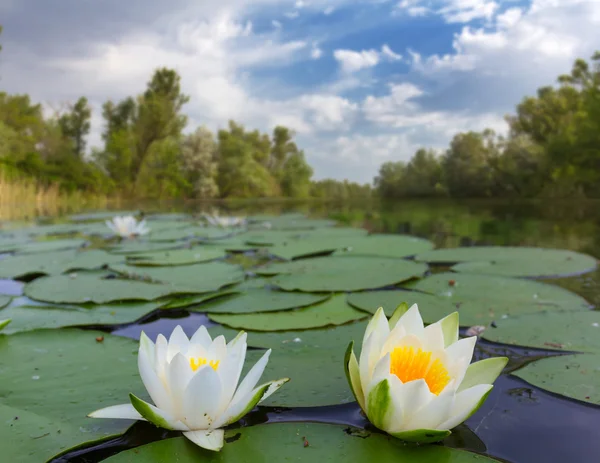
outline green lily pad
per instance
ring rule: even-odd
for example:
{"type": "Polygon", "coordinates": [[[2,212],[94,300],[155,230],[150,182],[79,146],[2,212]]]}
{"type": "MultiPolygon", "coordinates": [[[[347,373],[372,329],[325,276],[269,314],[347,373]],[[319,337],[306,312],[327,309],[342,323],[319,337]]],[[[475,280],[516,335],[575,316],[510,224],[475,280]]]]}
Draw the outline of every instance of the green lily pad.
{"type": "Polygon", "coordinates": [[[314,305],[327,299],[330,296],[304,293],[286,292],[263,289],[250,289],[241,294],[234,294],[229,297],[219,299],[192,310],[211,313],[238,314],[280,311],[314,305]]]}
{"type": "Polygon", "coordinates": [[[223,248],[208,246],[197,246],[192,248],[162,251],[158,251],[150,253],[138,253],[128,258],[128,264],[139,266],[169,266],[184,265],[208,261],[225,257],[226,254],[223,248]]]}
{"type": "Polygon", "coordinates": [[[274,217],[268,220],[264,221],[270,223],[270,230],[306,230],[317,229],[327,227],[334,227],[337,223],[336,221],[327,219],[311,219],[299,216],[283,215],[282,216],[274,217]]]}
{"type": "Polygon", "coordinates": [[[313,240],[344,239],[362,237],[368,235],[367,230],[357,228],[335,227],[330,227],[311,230],[290,231],[282,230],[267,230],[260,232],[255,231],[244,235],[247,243],[260,246],[270,246],[281,245],[289,241],[306,240],[313,240]]]}
{"type": "Polygon", "coordinates": [[[50,276],[39,278],[25,285],[24,294],[32,299],[42,301],[54,303],[71,303],[75,304],[88,303],[104,304],[116,301],[127,301],[140,300],[151,301],[167,295],[178,293],[175,289],[165,284],[156,284],[133,280],[113,278],[106,278],[106,275],[91,274],[93,275],[79,274],[75,277],[67,275],[50,276]]]}
{"type": "Polygon", "coordinates": [[[104,251],[95,249],[91,250],[70,250],[47,252],[41,256],[37,254],[30,254],[9,256],[4,259],[0,260],[0,278],[17,278],[32,274],[43,274],[47,275],[63,273],[70,270],[93,269],[123,261],[123,257],[112,255],[104,251]]]}
{"type": "Polygon", "coordinates": [[[589,311],[551,311],[522,315],[496,320],[496,328],[487,329],[482,336],[488,340],[501,343],[532,347],[570,351],[593,352],[600,353],[600,312],[588,310],[589,311]]]}
{"type": "Polygon", "coordinates": [[[22,236],[4,235],[0,235],[0,252],[11,252],[16,250],[23,246],[30,241],[28,237],[22,236]]]}
{"type": "Polygon", "coordinates": [[[390,463],[492,463],[496,460],[462,450],[441,446],[408,446],[396,439],[386,435],[335,425],[312,423],[275,423],[225,431],[225,437],[228,441],[220,452],[211,452],[200,448],[182,437],[164,440],[123,452],[107,459],[105,463],[164,463],[168,461],[183,463],[241,463],[285,462],[328,463],[363,463],[367,462],[390,463]]]}
{"type": "MultiPolygon", "coordinates": [[[[288,275],[279,275],[273,282],[285,290],[297,290],[309,292],[330,291],[355,291],[367,289],[374,289],[397,284],[423,275],[427,269],[427,265],[405,260],[377,257],[347,256],[335,256],[329,257],[315,258],[286,264],[284,270],[288,275]]],[[[272,265],[272,269],[282,269],[277,265],[272,265]]]]}
{"type": "Polygon", "coordinates": [[[42,330],[0,337],[0,369],[3,373],[0,383],[0,438],[2,444],[2,456],[5,461],[24,463],[38,463],[46,461],[56,454],[76,445],[120,434],[133,422],[126,420],[98,420],[93,422],[85,415],[96,409],[115,404],[115,398],[126,397],[130,391],[143,389],[136,364],[137,343],[129,339],[92,331],[58,329],[54,330],[42,330]],[[97,336],[105,336],[102,343],[96,341],[97,336]]]}
{"type": "Polygon", "coordinates": [[[526,247],[502,247],[490,246],[488,247],[469,247],[450,249],[440,249],[424,253],[417,256],[415,260],[433,263],[460,263],[452,268],[455,272],[462,272],[510,276],[537,277],[566,276],[584,273],[597,268],[597,261],[594,257],[568,250],[550,249],[526,247]]]}
{"type": "Polygon", "coordinates": [[[222,239],[238,232],[237,230],[228,229],[224,228],[208,226],[206,227],[201,227],[197,228],[195,235],[198,237],[210,240],[217,239],[222,239]]]}
{"type": "Polygon", "coordinates": [[[86,240],[80,239],[58,239],[54,240],[37,241],[26,244],[19,247],[18,251],[20,254],[39,253],[43,253],[66,249],[74,249],[83,246],[86,242],[86,240]]]}
{"type": "MultiPolygon", "coordinates": [[[[382,291],[369,291],[349,294],[346,301],[352,306],[373,314],[382,306],[388,318],[392,316],[396,308],[403,302],[407,303],[409,307],[413,304],[418,304],[421,315],[423,319],[426,323],[434,323],[449,314],[457,311],[456,305],[444,298],[416,291],[392,290],[386,290],[382,291]]],[[[464,321],[461,311],[460,321],[462,325],[471,324],[469,318],[469,313],[465,314],[464,321]]]]}
{"type": "Polygon", "coordinates": [[[241,267],[221,262],[207,263],[169,267],[138,267],[127,265],[112,265],[111,269],[130,278],[141,279],[170,286],[174,293],[204,293],[218,290],[224,287],[244,280],[245,274],[241,267]]]}
{"type": "Polygon", "coordinates": [[[266,252],[281,258],[290,260],[291,259],[306,257],[319,254],[331,253],[343,246],[343,244],[340,240],[331,238],[333,239],[321,240],[304,239],[296,240],[292,240],[266,248],[266,252]]]}
{"type": "Polygon", "coordinates": [[[531,280],[482,275],[450,273],[440,273],[428,277],[409,285],[411,288],[445,298],[456,306],[460,314],[461,323],[484,324],[507,316],[544,311],[575,310],[586,310],[590,308],[590,304],[586,300],[574,293],[559,287],[531,280]]]}
{"type": "Polygon", "coordinates": [[[123,254],[128,255],[141,254],[153,252],[177,249],[182,247],[182,243],[155,242],[141,241],[137,239],[127,239],[129,240],[124,240],[120,243],[110,248],[109,252],[113,254],[123,254]]]}
{"type": "Polygon", "coordinates": [[[184,309],[193,310],[193,306],[199,305],[213,299],[222,298],[221,297],[240,293],[237,286],[234,290],[233,288],[206,294],[178,297],[171,300],[160,307],[162,309],[184,309]]]}
{"type": "Polygon", "coordinates": [[[107,304],[84,307],[73,306],[13,305],[0,311],[0,318],[9,318],[13,321],[2,333],[9,334],[46,328],[54,328],[91,325],[113,325],[134,322],[159,307],[160,303],[123,303],[119,304],[107,304]]]}
{"type": "Polygon", "coordinates": [[[148,235],[148,240],[152,242],[175,241],[182,240],[195,237],[197,232],[201,228],[186,226],[182,228],[180,223],[179,228],[172,229],[154,230],[152,228],[152,224],[149,222],[148,227],[152,229],[148,235]]]}
{"type": "MultiPolygon", "coordinates": [[[[363,337],[367,325],[367,321],[357,321],[357,322],[336,326],[332,326],[306,330],[299,330],[268,332],[260,331],[247,331],[248,335],[247,341],[249,346],[265,348],[277,349],[289,343],[297,344],[303,346],[327,350],[331,349],[335,349],[343,355],[347,347],[350,340],[360,341],[363,337]]],[[[210,332],[213,337],[220,335],[224,335],[226,339],[231,339],[237,335],[239,331],[220,325],[209,327],[210,332]]]]}
{"type": "MultiPolygon", "coordinates": [[[[6,307],[11,301],[13,297],[5,295],[0,295],[0,308],[6,307]]],[[[1,318],[11,318],[9,317],[4,317],[4,316],[1,318]]]]}
{"type": "Polygon", "coordinates": [[[535,361],[512,373],[533,385],[554,393],[585,402],[600,405],[600,354],[590,354],[566,355],[547,358],[535,361]]]}
{"type": "Polygon", "coordinates": [[[428,240],[408,235],[382,234],[373,234],[363,237],[349,240],[342,250],[335,252],[340,255],[367,256],[400,257],[411,256],[434,248],[434,244],[428,240]]]}
{"type": "Polygon", "coordinates": [[[221,324],[236,328],[259,331],[276,331],[298,329],[306,329],[331,325],[339,325],[366,317],[366,314],[351,307],[346,303],[344,295],[334,295],[328,300],[320,304],[298,309],[276,312],[243,314],[209,314],[210,319],[221,324]]]}

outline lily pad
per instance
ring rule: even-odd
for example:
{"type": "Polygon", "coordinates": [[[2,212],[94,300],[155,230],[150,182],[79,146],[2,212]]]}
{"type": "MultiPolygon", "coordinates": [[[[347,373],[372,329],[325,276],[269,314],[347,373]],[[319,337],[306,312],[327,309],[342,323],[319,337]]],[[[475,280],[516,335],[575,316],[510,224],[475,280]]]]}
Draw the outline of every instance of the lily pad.
{"type": "Polygon", "coordinates": [[[331,325],[339,325],[363,318],[368,315],[351,307],[346,303],[344,295],[335,295],[328,300],[320,304],[298,309],[276,312],[244,314],[209,314],[210,319],[221,324],[236,328],[259,331],[276,331],[298,329],[306,329],[331,325]]]}
{"type": "MultiPolygon", "coordinates": [[[[0,295],[0,308],[2,308],[6,306],[11,302],[12,298],[11,296],[4,295],[0,295]]],[[[1,318],[11,318],[9,317],[1,316],[3,317],[1,318]]]]}
{"type": "Polygon", "coordinates": [[[179,223],[179,228],[170,228],[159,230],[153,230],[151,222],[147,225],[151,230],[148,236],[149,241],[154,242],[171,241],[175,241],[182,240],[195,237],[197,232],[201,228],[187,226],[183,227],[179,223]]]}
{"type": "Polygon", "coordinates": [[[43,274],[47,275],[63,273],[69,270],[92,269],[124,261],[123,257],[112,255],[104,251],[95,249],[89,250],[71,250],[48,252],[41,256],[37,254],[14,255],[0,260],[0,278],[17,278],[32,274],[43,274]]]}
{"type": "Polygon", "coordinates": [[[600,353],[600,312],[588,310],[589,311],[551,311],[510,317],[496,321],[496,328],[490,328],[483,333],[483,337],[488,340],[501,343],[532,347],[570,351],[593,352],[600,353]]]}
{"type": "Polygon", "coordinates": [[[222,297],[239,293],[238,287],[233,288],[206,294],[186,296],[175,298],[164,304],[159,308],[164,309],[182,309],[193,310],[193,306],[199,305],[213,299],[223,298],[222,297]]]}
{"type": "Polygon", "coordinates": [[[116,301],[125,301],[140,300],[151,301],[167,295],[177,293],[172,287],[162,284],[156,284],[133,280],[113,278],[106,278],[107,275],[93,275],[79,274],[74,278],[68,275],[50,276],[39,278],[25,285],[24,294],[32,299],[42,301],[54,303],[71,303],[76,304],[89,302],[99,304],[104,304],[116,301]]]}
{"type": "Polygon", "coordinates": [[[445,298],[456,306],[460,314],[461,323],[484,324],[494,320],[498,320],[505,316],[556,310],[586,310],[590,308],[590,304],[586,300],[574,293],[559,287],[531,280],[472,274],[442,273],[430,276],[410,285],[411,288],[445,298]]]}
{"type": "Polygon", "coordinates": [[[313,423],[275,423],[225,431],[225,439],[228,441],[221,452],[212,452],[201,449],[182,437],[163,440],[123,452],[107,459],[105,463],[163,463],[167,461],[182,463],[241,463],[275,462],[322,463],[363,463],[367,462],[388,463],[491,463],[497,461],[490,458],[460,450],[442,446],[407,446],[400,441],[387,435],[336,425],[313,423]]]}
{"type": "Polygon", "coordinates": [[[191,265],[168,267],[137,267],[129,265],[112,265],[111,269],[130,278],[136,278],[171,286],[173,293],[204,293],[218,290],[225,286],[245,280],[245,274],[241,267],[221,262],[211,262],[191,265]]]}
{"type": "Polygon", "coordinates": [[[128,392],[143,389],[137,369],[135,358],[137,343],[128,339],[91,331],[58,329],[54,330],[43,330],[0,337],[0,371],[4,372],[0,387],[0,440],[2,444],[2,456],[5,461],[25,463],[38,463],[46,461],[56,454],[81,443],[100,439],[123,433],[132,422],[127,420],[100,420],[92,422],[86,415],[92,410],[115,404],[115,397],[127,397],[128,392]],[[96,341],[97,336],[105,336],[102,343],[96,341]]]}
{"type": "Polygon", "coordinates": [[[160,303],[122,303],[120,304],[112,304],[94,305],[89,307],[38,305],[13,305],[0,311],[0,317],[13,319],[11,323],[2,333],[8,334],[45,328],[54,328],[93,325],[114,325],[134,322],[159,307],[160,303]]]}
{"type": "MultiPolygon", "coordinates": [[[[426,265],[405,260],[377,257],[343,256],[333,256],[288,263],[284,270],[289,275],[281,275],[274,279],[274,283],[285,290],[297,290],[309,292],[330,291],[355,291],[367,289],[374,289],[397,284],[423,275],[427,269],[426,265]]],[[[275,265],[270,267],[277,270],[282,268],[275,265]]]]}
{"type": "Polygon", "coordinates": [[[292,259],[306,257],[319,254],[331,253],[340,248],[343,247],[343,240],[342,242],[338,239],[331,238],[325,240],[321,239],[317,240],[309,239],[290,240],[286,242],[278,244],[274,246],[268,247],[266,251],[271,254],[284,259],[292,259]]]}
{"type": "MultiPolygon", "coordinates": [[[[373,314],[382,306],[388,318],[392,316],[395,310],[401,303],[405,302],[410,306],[415,303],[418,304],[421,315],[426,323],[433,323],[456,311],[456,306],[445,298],[440,297],[416,291],[392,290],[386,290],[382,291],[372,291],[353,293],[348,295],[347,302],[352,306],[373,314]]],[[[461,312],[460,321],[462,325],[470,324],[470,315],[466,313],[463,321],[463,312],[461,312]]]]}
{"type": "Polygon", "coordinates": [[[20,254],[39,253],[43,253],[66,249],[74,249],[83,246],[86,242],[86,240],[80,239],[58,239],[54,240],[37,241],[26,244],[19,247],[18,251],[20,254]]]}
{"type": "Polygon", "coordinates": [[[136,239],[131,240],[125,240],[118,244],[110,248],[109,252],[113,254],[123,254],[127,255],[140,254],[152,252],[170,250],[180,248],[182,247],[182,243],[154,242],[143,241],[136,239]]]}
{"type": "Polygon", "coordinates": [[[248,313],[280,311],[309,306],[313,305],[325,300],[330,296],[304,293],[286,292],[263,289],[250,289],[241,294],[234,294],[229,297],[219,299],[191,310],[211,313],[236,314],[244,314],[248,313]]]}
{"type": "Polygon", "coordinates": [[[382,234],[373,234],[363,237],[349,240],[342,250],[335,252],[340,255],[367,256],[400,257],[412,256],[434,248],[434,244],[428,240],[408,235],[382,234]]]}
{"type": "Polygon", "coordinates": [[[585,402],[600,405],[600,354],[589,354],[567,355],[542,359],[531,363],[524,367],[512,373],[533,385],[557,394],[585,402]]]}
{"type": "Polygon", "coordinates": [[[226,254],[223,248],[208,246],[198,246],[191,248],[162,251],[158,251],[150,253],[139,253],[132,256],[128,259],[128,264],[139,266],[171,266],[191,264],[208,261],[225,257],[226,254]]]}
{"type": "Polygon", "coordinates": [[[461,263],[451,268],[457,272],[462,272],[510,276],[535,277],[569,276],[589,272],[597,267],[597,260],[592,256],[567,250],[537,248],[527,247],[502,247],[490,246],[488,247],[469,247],[449,249],[440,249],[424,253],[417,256],[415,260],[433,263],[461,263]]]}

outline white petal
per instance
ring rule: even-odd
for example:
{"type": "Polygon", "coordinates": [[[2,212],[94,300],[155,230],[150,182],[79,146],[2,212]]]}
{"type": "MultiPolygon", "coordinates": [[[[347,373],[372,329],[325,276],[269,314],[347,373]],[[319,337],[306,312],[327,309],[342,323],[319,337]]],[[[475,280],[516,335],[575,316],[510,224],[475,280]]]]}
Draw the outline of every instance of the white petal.
{"type": "Polygon", "coordinates": [[[380,351],[378,351],[376,345],[377,341],[375,333],[372,333],[363,344],[359,361],[359,370],[362,390],[365,392],[365,398],[368,397],[367,390],[370,384],[371,374],[370,366],[371,362],[371,359],[378,359],[380,355],[380,351]]]}
{"type": "Polygon", "coordinates": [[[447,419],[450,415],[454,399],[454,390],[443,391],[439,396],[433,398],[430,402],[413,413],[411,417],[407,417],[403,427],[403,431],[423,429],[438,429],[438,426],[447,419]]]}
{"type": "Polygon", "coordinates": [[[184,422],[192,429],[206,429],[211,427],[218,415],[222,392],[222,386],[220,378],[217,372],[211,366],[205,366],[200,369],[191,380],[183,394],[184,422]]]}
{"type": "Polygon", "coordinates": [[[145,420],[130,403],[128,404],[124,404],[112,406],[97,410],[89,414],[88,413],[88,417],[95,418],[111,418],[118,419],[145,420]]]}
{"type": "Polygon", "coordinates": [[[169,392],[165,387],[164,382],[160,380],[150,363],[147,355],[145,351],[140,349],[138,353],[138,367],[141,379],[148,393],[157,407],[162,409],[171,414],[173,410],[173,406],[169,392]]]}
{"type": "Polygon", "coordinates": [[[205,449],[213,451],[219,451],[223,447],[224,441],[224,431],[221,429],[213,429],[209,430],[201,430],[186,432],[182,434],[195,444],[205,449]]]}
{"type": "Polygon", "coordinates": [[[232,404],[237,403],[241,399],[247,396],[254,388],[260,379],[268,362],[271,352],[271,348],[265,352],[265,353],[256,363],[248,373],[238,388],[232,400],[232,404]]]}
{"type": "Polygon", "coordinates": [[[167,361],[170,362],[177,353],[182,353],[186,356],[189,346],[189,340],[185,333],[179,324],[173,331],[169,339],[167,353],[167,361]]]}
{"type": "Polygon", "coordinates": [[[189,427],[172,415],[166,411],[158,408],[155,406],[141,399],[130,393],[129,395],[133,407],[148,421],[160,427],[171,430],[188,431],[189,427]]]}
{"type": "Polygon", "coordinates": [[[201,325],[191,338],[190,341],[191,344],[201,344],[206,350],[211,345],[212,339],[207,329],[204,325],[201,325]]]}
{"type": "Polygon", "coordinates": [[[140,349],[143,349],[148,357],[151,366],[155,364],[155,345],[145,333],[146,332],[142,331],[140,337],[140,349]]]}
{"type": "Polygon", "coordinates": [[[444,342],[444,334],[440,322],[429,325],[423,331],[423,335],[422,339],[423,345],[424,350],[432,352],[439,351],[443,351],[445,347],[444,342]]]}
{"type": "Polygon", "coordinates": [[[117,229],[115,225],[111,221],[107,220],[106,223],[106,224],[113,232],[117,233],[117,229]]]}
{"type": "Polygon", "coordinates": [[[381,381],[390,377],[390,353],[388,353],[377,362],[372,375],[368,386],[366,391],[364,391],[366,397],[368,397],[371,390],[374,387],[381,382],[381,381]]]}
{"type": "Polygon", "coordinates": [[[227,353],[227,348],[225,339],[222,335],[215,338],[212,342],[207,351],[207,355],[209,359],[212,359],[218,361],[222,361],[225,357],[227,353]]]}
{"type": "Polygon", "coordinates": [[[389,333],[389,326],[383,308],[380,307],[376,312],[369,322],[366,328],[365,333],[363,337],[363,347],[370,336],[374,332],[378,332],[380,337],[386,337],[389,333]]]}
{"type": "Polygon", "coordinates": [[[399,432],[405,430],[407,425],[412,418],[416,411],[428,405],[435,396],[431,393],[427,384],[424,379],[414,380],[403,384],[395,375],[391,375],[390,383],[392,396],[393,400],[394,408],[402,410],[402,422],[392,421],[392,427],[389,432],[399,432]]]}
{"type": "Polygon", "coordinates": [[[382,348],[382,352],[391,352],[398,344],[401,339],[407,336],[406,330],[404,326],[400,324],[396,324],[387,337],[382,348]]]}
{"type": "Polygon", "coordinates": [[[213,368],[207,365],[202,367],[195,373],[191,367],[188,359],[182,353],[177,353],[169,364],[168,368],[167,379],[168,377],[169,390],[172,402],[172,414],[177,417],[183,416],[184,410],[183,395],[194,376],[199,374],[201,369],[211,369],[213,368]]]}
{"type": "Polygon", "coordinates": [[[407,334],[412,334],[418,337],[422,337],[424,328],[423,321],[418,308],[417,304],[413,304],[409,309],[399,320],[396,326],[400,325],[403,326],[407,334]]]}
{"type": "Polygon", "coordinates": [[[483,397],[491,390],[493,386],[488,384],[480,384],[460,392],[455,396],[453,405],[450,411],[450,418],[439,425],[438,430],[446,429],[450,430],[468,419],[471,414],[475,412],[483,397]]]}
{"type": "Polygon", "coordinates": [[[458,389],[458,392],[479,384],[493,384],[493,383],[501,373],[508,361],[508,358],[504,357],[493,357],[470,364],[467,369],[466,373],[462,380],[458,389]]]}
{"type": "Polygon", "coordinates": [[[218,371],[223,387],[223,391],[221,403],[222,408],[227,407],[231,401],[238,384],[243,367],[246,355],[247,345],[246,341],[247,337],[246,332],[239,335],[227,345],[227,353],[225,358],[219,365],[218,371]]]}
{"type": "Polygon", "coordinates": [[[457,386],[461,383],[463,379],[472,358],[474,348],[477,340],[476,336],[461,339],[447,348],[445,351],[447,359],[445,365],[451,377],[455,379],[457,386]]]}
{"type": "MultiPolygon", "coordinates": [[[[168,342],[165,337],[160,333],[157,337],[155,345],[155,356],[154,369],[156,373],[161,380],[166,378],[166,368],[168,364],[167,359],[168,342]]],[[[166,386],[166,380],[165,383],[166,386]]]]}

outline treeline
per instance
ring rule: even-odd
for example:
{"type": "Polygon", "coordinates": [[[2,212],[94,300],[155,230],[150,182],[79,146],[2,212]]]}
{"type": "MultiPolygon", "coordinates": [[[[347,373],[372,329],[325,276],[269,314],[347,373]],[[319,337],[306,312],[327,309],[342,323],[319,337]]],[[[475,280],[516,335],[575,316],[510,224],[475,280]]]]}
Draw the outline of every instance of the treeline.
{"type": "Polygon", "coordinates": [[[589,63],[582,59],[576,60],[570,74],[558,77],[558,87],[541,87],[535,97],[527,97],[516,107],[516,114],[505,116],[510,128],[507,137],[498,136],[491,130],[455,134],[446,153],[439,154],[431,150],[419,149],[409,162],[387,162],[382,165],[374,183],[380,196],[387,198],[448,196],[470,198],[501,197],[600,197],[600,52],[596,52],[589,63]]]}
{"type": "Polygon", "coordinates": [[[106,101],[101,109],[104,125],[102,134],[103,146],[91,148],[91,157],[86,149],[92,112],[86,97],[48,117],[44,117],[41,105],[33,103],[27,95],[10,95],[0,91],[0,172],[5,176],[34,178],[42,184],[59,185],[62,190],[73,191],[80,190],[96,194],[146,198],[265,198],[270,197],[347,199],[370,196],[371,186],[344,181],[325,180],[312,182],[313,169],[307,163],[304,152],[295,144],[293,131],[283,126],[276,127],[271,134],[248,130],[231,120],[229,126],[214,134],[204,126],[184,135],[188,120],[182,111],[189,98],[181,92],[180,77],[174,70],[162,68],[155,71],[143,94],[117,102],[106,101]]]}

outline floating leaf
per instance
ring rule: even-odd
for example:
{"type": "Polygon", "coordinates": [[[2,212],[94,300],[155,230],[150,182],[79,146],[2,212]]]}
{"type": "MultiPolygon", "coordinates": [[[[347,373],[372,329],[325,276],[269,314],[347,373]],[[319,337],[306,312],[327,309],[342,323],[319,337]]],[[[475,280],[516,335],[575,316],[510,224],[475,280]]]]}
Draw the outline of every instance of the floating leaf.
{"type": "Polygon", "coordinates": [[[64,273],[69,270],[93,269],[123,261],[123,257],[112,255],[101,250],[70,250],[47,252],[42,255],[34,254],[16,255],[0,260],[0,278],[17,278],[32,274],[43,274],[47,275],[64,273]]]}
{"type": "Polygon", "coordinates": [[[20,254],[39,253],[43,253],[65,249],[73,249],[81,247],[86,243],[86,240],[78,239],[58,239],[54,240],[38,241],[27,243],[19,247],[18,251],[20,254]]]}
{"type": "Polygon", "coordinates": [[[105,463],[163,463],[167,462],[190,463],[261,463],[265,462],[332,463],[336,462],[353,463],[375,462],[380,463],[490,463],[497,461],[490,458],[460,450],[442,446],[408,446],[396,439],[381,433],[373,433],[344,426],[313,423],[274,423],[263,425],[230,430],[225,433],[226,444],[220,452],[211,452],[202,449],[182,437],[163,440],[123,452],[107,459],[105,463]]]}
{"type": "Polygon", "coordinates": [[[139,254],[176,249],[182,247],[182,243],[154,242],[143,241],[136,239],[131,240],[125,240],[118,244],[110,248],[110,253],[115,254],[124,254],[128,255],[139,254]]]}
{"type": "Polygon", "coordinates": [[[113,304],[93,305],[89,307],[68,306],[16,305],[0,310],[0,318],[12,318],[12,323],[3,332],[8,334],[45,328],[54,328],[90,325],[113,325],[134,322],[159,307],[160,303],[122,303],[120,304],[113,304]]]}
{"type": "Polygon", "coordinates": [[[399,283],[423,275],[427,269],[427,265],[400,259],[391,259],[379,257],[338,256],[308,259],[304,261],[292,262],[283,266],[275,265],[268,268],[285,272],[289,275],[281,275],[274,279],[274,283],[285,290],[297,290],[311,292],[327,291],[331,292],[340,291],[354,291],[379,288],[399,283]]]}
{"type": "MultiPolygon", "coordinates": [[[[11,296],[4,295],[0,295],[0,308],[2,308],[6,306],[11,302],[12,298],[11,296]]],[[[3,317],[1,318],[11,318],[9,317],[1,316],[3,317]]]]}
{"type": "Polygon", "coordinates": [[[221,315],[209,314],[210,319],[221,324],[236,328],[259,331],[272,331],[313,328],[331,325],[338,325],[367,317],[365,313],[352,308],[346,303],[344,295],[335,295],[328,300],[320,304],[298,309],[278,312],[246,314],[225,314],[221,315]]]}
{"type": "Polygon", "coordinates": [[[268,312],[279,311],[309,306],[323,301],[330,296],[324,295],[276,291],[264,289],[249,289],[241,294],[235,294],[225,298],[221,298],[197,308],[196,310],[213,314],[217,313],[240,314],[259,312],[268,312]]]}
{"type": "Polygon", "coordinates": [[[559,287],[531,280],[472,274],[441,273],[430,276],[410,285],[411,288],[445,298],[456,306],[460,314],[461,325],[470,324],[484,324],[493,320],[498,320],[505,316],[554,310],[584,310],[590,307],[589,303],[584,299],[576,294],[559,287]]]}
{"type": "Polygon", "coordinates": [[[600,311],[553,311],[522,315],[496,320],[496,328],[487,329],[483,334],[484,338],[491,341],[522,346],[571,351],[593,352],[600,353],[600,311]]]}
{"type": "Polygon", "coordinates": [[[541,277],[566,276],[584,273],[596,269],[597,263],[595,258],[584,254],[566,250],[525,247],[508,247],[491,246],[487,247],[469,247],[449,249],[440,249],[424,253],[417,256],[415,260],[433,263],[461,263],[451,268],[457,272],[467,272],[472,273],[511,276],[541,277]]]}
{"type": "Polygon", "coordinates": [[[178,293],[169,285],[148,283],[140,281],[114,278],[106,278],[106,275],[91,274],[93,275],[79,274],[75,277],[67,275],[51,276],[39,278],[25,285],[24,294],[35,300],[56,303],[71,303],[76,304],[89,302],[103,304],[118,301],[124,301],[141,300],[150,301],[166,295],[178,293]]]}
{"type": "Polygon", "coordinates": [[[193,310],[194,306],[200,305],[207,301],[239,293],[238,287],[234,288],[228,289],[211,293],[191,296],[178,297],[171,300],[160,307],[162,309],[184,309],[193,310]]]}
{"type": "Polygon", "coordinates": [[[162,283],[172,288],[173,293],[204,293],[218,290],[225,286],[239,282],[245,278],[245,274],[241,267],[221,262],[207,263],[172,267],[138,267],[127,265],[114,265],[110,268],[130,278],[139,278],[158,283],[162,283]]]}
{"type": "MultiPolygon", "coordinates": [[[[361,310],[374,314],[379,307],[383,307],[384,311],[388,318],[391,317],[396,309],[401,303],[406,302],[409,307],[413,304],[418,304],[421,315],[426,323],[433,323],[443,318],[450,313],[457,311],[456,306],[448,299],[428,294],[415,291],[393,290],[385,290],[383,291],[369,291],[349,294],[347,300],[349,304],[361,310]]],[[[465,314],[465,320],[463,320],[461,315],[460,321],[462,325],[469,324],[469,314],[465,314]]]]}
{"type": "Polygon", "coordinates": [[[92,423],[86,416],[90,411],[115,404],[116,398],[125,398],[129,392],[143,389],[137,369],[136,360],[137,343],[129,339],[92,331],[59,329],[55,330],[43,330],[0,337],[0,371],[11,373],[4,374],[0,383],[0,438],[2,444],[2,459],[8,462],[37,463],[46,461],[56,454],[76,445],[122,433],[133,422],[126,420],[99,420],[92,423]],[[97,336],[103,336],[103,342],[96,342],[97,336]]]}
{"type": "Polygon", "coordinates": [[[373,234],[360,238],[355,238],[346,242],[344,246],[345,248],[335,253],[341,255],[366,256],[399,257],[411,256],[434,248],[434,243],[424,239],[407,235],[381,234],[373,234]]]}
{"type": "Polygon", "coordinates": [[[128,259],[128,264],[139,266],[169,266],[184,265],[208,261],[220,258],[224,258],[226,254],[224,250],[225,249],[206,245],[208,246],[197,246],[192,248],[161,251],[157,251],[150,253],[139,253],[132,256],[128,259]]]}
{"type": "Polygon", "coordinates": [[[537,360],[512,373],[533,385],[554,393],[589,403],[600,405],[600,354],[590,354],[566,355],[537,360]]]}

